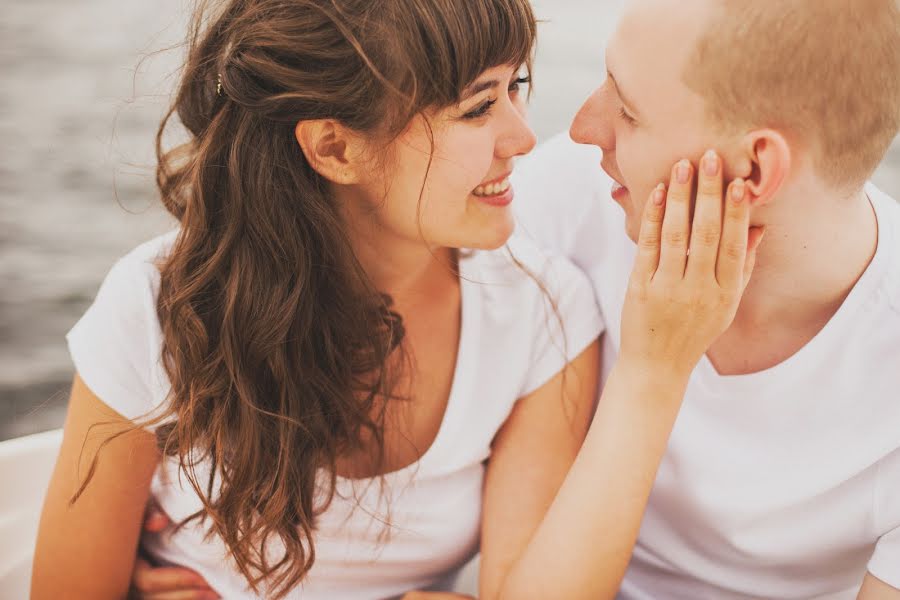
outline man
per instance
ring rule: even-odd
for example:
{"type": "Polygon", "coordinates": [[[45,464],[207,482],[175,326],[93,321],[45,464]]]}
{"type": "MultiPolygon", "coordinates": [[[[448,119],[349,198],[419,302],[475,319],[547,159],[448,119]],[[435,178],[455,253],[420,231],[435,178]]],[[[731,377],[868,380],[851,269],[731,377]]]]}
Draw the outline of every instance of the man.
{"type": "MultiPolygon", "coordinates": [[[[605,370],[616,360],[619,322],[642,206],[681,156],[700,156],[709,146],[720,150],[727,164],[726,178],[745,177],[754,205],[754,224],[768,229],[751,283],[732,327],[716,342],[694,373],[621,590],[622,599],[820,598],[900,599],[900,208],[867,182],[900,127],[900,17],[896,0],[633,0],[608,49],[606,82],[588,100],[571,126],[574,141],[602,149],[602,167],[614,181],[611,194],[621,209],[607,199],[611,183],[597,167],[600,156],[593,148],[577,147],[561,137],[540,148],[516,170],[521,229],[574,259],[591,277],[609,329],[604,337],[605,370]]],[[[665,239],[689,252],[690,239],[665,239]]]]}
{"type": "MultiPolygon", "coordinates": [[[[713,146],[725,156],[728,177],[745,177],[753,196],[752,223],[767,228],[754,275],[735,320],[696,369],[652,495],[621,595],[629,599],[836,598],[900,598],[900,490],[900,208],[867,182],[896,134],[900,120],[900,22],[896,0],[639,0],[632,2],[607,50],[608,79],[583,106],[570,130],[574,141],[600,147],[618,209],[605,196],[611,185],[590,168],[600,156],[557,138],[519,167],[522,226],[541,241],[570,255],[591,277],[609,328],[604,347],[606,368],[615,360],[621,309],[641,211],[652,190],[679,156],[698,156],[713,146]]],[[[667,239],[687,251],[691,241],[667,239]]]]}

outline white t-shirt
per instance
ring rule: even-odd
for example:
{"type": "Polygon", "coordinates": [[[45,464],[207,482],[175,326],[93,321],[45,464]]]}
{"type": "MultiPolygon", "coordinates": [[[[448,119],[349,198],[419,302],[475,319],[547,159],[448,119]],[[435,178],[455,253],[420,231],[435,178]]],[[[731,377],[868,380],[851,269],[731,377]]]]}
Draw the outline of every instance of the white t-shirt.
{"type": "MultiPolygon", "coordinates": [[[[856,596],[867,568],[878,578],[900,589],[900,205],[870,185],[866,190],[878,216],[879,240],[875,257],[837,314],[811,342],[793,357],[770,369],[749,375],[720,377],[705,356],[694,372],[654,488],[630,566],[621,589],[621,598],[640,600],[685,599],[850,599],[856,596]]],[[[620,317],[635,247],[625,234],[622,210],[609,198],[610,182],[599,168],[600,154],[596,148],[577,146],[562,135],[542,147],[520,165],[515,179],[521,228],[541,242],[569,257],[589,275],[608,326],[603,348],[606,371],[615,359],[620,339],[620,317]]]]}
{"type": "MultiPolygon", "coordinates": [[[[317,560],[305,581],[287,597],[296,600],[365,600],[393,597],[410,590],[430,587],[449,589],[455,571],[473,556],[478,547],[484,462],[490,455],[490,443],[518,400],[547,382],[601,334],[603,325],[587,278],[565,259],[550,257],[525,240],[514,240],[509,244],[515,256],[544,283],[558,308],[563,328],[539,286],[512,262],[505,250],[469,253],[461,259],[462,319],[458,358],[446,412],[434,443],[415,465],[387,475],[385,492],[375,480],[338,480],[337,496],[318,522],[315,537],[317,560]],[[389,517],[392,524],[387,535],[382,519],[389,517]]],[[[169,252],[177,231],[139,246],[113,266],[91,307],[67,336],[74,363],[85,383],[104,402],[127,418],[139,418],[163,405],[171,387],[160,362],[162,336],[155,308],[160,276],[153,261],[169,252]]],[[[207,543],[196,520],[176,534],[160,536],[149,543],[150,551],[160,560],[197,570],[221,596],[230,600],[255,597],[229,559],[223,543],[217,536],[207,543]]],[[[169,458],[158,468],[152,483],[152,494],[176,523],[201,508],[201,502],[184,478],[179,485],[176,463],[169,458]]]]}

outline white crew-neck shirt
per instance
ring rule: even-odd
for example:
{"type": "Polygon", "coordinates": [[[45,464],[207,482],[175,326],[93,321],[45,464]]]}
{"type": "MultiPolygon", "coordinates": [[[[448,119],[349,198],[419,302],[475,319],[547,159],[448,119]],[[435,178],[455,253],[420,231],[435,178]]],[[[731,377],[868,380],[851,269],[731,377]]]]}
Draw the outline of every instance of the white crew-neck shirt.
{"type": "MultiPolygon", "coordinates": [[[[745,376],[720,376],[705,356],[694,372],[649,502],[631,564],[621,588],[621,598],[635,600],[854,599],[867,572],[900,589],[900,205],[871,185],[866,190],[878,218],[879,238],[875,257],[845,302],[824,329],[798,353],[773,368],[745,376]]],[[[560,136],[543,146],[519,166],[516,179],[521,230],[572,259],[589,275],[608,326],[604,341],[604,365],[607,373],[620,344],[620,317],[635,246],[626,236],[622,211],[609,197],[611,183],[599,167],[600,152],[560,136]]]]}
{"type": "MultiPolygon", "coordinates": [[[[604,327],[587,278],[565,259],[549,256],[528,241],[514,239],[509,245],[517,259],[549,289],[549,299],[530,276],[514,265],[506,250],[465,252],[460,260],[462,315],[458,357],[446,411],[434,442],[414,465],[386,475],[383,490],[377,480],[338,480],[336,497],[317,523],[315,535],[316,562],[304,582],[286,597],[290,600],[370,600],[396,597],[416,588],[450,589],[454,573],[476,553],[479,539],[483,474],[493,438],[512,410],[516,400],[538,389],[598,337],[604,327]],[[561,320],[556,319],[551,299],[556,304],[561,320]]],[[[88,387],[106,404],[131,420],[162,407],[171,388],[160,362],[162,338],[156,308],[160,277],[155,262],[169,252],[177,231],[143,244],[119,261],[111,270],[92,305],[67,336],[75,366],[88,387]]],[[[145,544],[159,561],[197,570],[224,599],[256,598],[232,564],[221,538],[204,541],[204,530],[196,521],[176,533],[153,537],[145,544]]],[[[203,507],[185,479],[179,484],[176,462],[166,459],[156,471],[150,491],[176,523],[203,507]]]]}

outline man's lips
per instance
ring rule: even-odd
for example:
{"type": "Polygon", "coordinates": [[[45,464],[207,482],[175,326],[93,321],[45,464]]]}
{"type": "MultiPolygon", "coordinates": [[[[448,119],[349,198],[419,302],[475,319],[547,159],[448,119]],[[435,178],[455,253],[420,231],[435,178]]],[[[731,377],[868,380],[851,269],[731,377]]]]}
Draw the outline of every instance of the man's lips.
{"type": "Polygon", "coordinates": [[[617,184],[621,187],[626,188],[628,187],[622,182],[622,177],[616,173],[616,171],[605,164],[601,163],[601,169],[617,184]]]}
{"type": "Polygon", "coordinates": [[[620,178],[613,174],[612,170],[605,165],[601,164],[601,167],[608,176],[614,181],[611,190],[611,194],[614,199],[619,200],[628,193],[628,188],[620,180],[620,178]]]}

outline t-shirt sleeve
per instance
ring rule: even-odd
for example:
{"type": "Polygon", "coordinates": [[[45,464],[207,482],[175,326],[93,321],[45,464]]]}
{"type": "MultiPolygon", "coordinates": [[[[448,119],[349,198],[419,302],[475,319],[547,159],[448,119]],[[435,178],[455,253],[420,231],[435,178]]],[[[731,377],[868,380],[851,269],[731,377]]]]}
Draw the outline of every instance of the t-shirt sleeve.
{"type": "Polygon", "coordinates": [[[156,311],[156,294],[158,273],[152,262],[126,257],[115,264],[104,280],[93,303],[66,336],[70,353],[78,374],[90,390],[108,406],[126,418],[133,420],[150,415],[164,400],[164,388],[160,385],[161,359],[161,333],[156,311]]]}
{"type": "Polygon", "coordinates": [[[873,554],[868,565],[869,572],[882,581],[895,588],[900,589],[900,450],[896,450],[881,461],[879,465],[874,511],[874,520],[880,534],[873,554]]]}
{"type": "Polygon", "coordinates": [[[549,381],[599,337],[605,328],[592,286],[586,275],[569,261],[559,256],[548,259],[545,268],[535,274],[545,289],[536,305],[533,343],[530,363],[520,397],[530,394],[549,381]]]}

